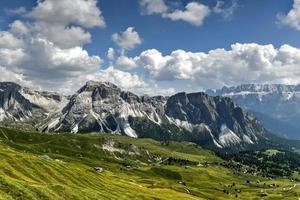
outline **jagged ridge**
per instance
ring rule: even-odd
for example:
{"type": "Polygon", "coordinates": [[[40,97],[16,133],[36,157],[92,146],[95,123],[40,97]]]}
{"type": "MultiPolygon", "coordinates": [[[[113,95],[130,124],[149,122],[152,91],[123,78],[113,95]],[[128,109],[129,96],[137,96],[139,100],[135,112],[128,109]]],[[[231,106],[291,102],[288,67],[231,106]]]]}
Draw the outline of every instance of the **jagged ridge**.
{"type": "MultiPolygon", "coordinates": [[[[222,149],[223,148],[247,148],[248,146],[255,145],[265,139],[265,130],[258,121],[235,104],[230,98],[212,97],[204,93],[179,93],[170,97],[157,96],[153,97],[145,96],[139,96],[127,91],[123,91],[114,84],[107,82],[99,82],[89,81],[73,95],[68,99],[67,97],[52,93],[33,91],[27,88],[23,88],[19,86],[14,89],[7,87],[3,87],[3,102],[12,99],[7,97],[7,93],[12,93],[17,97],[15,101],[9,104],[14,108],[20,104],[22,109],[15,110],[16,113],[26,113],[26,119],[31,120],[38,119],[32,115],[32,110],[37,109],[45,116],[37,121],[37,127],[42,131],[67,132],[76,133],[103,132],[126,135],[132,137],[148,137],[164,141],[169,140],[182,140],[194,142],[209,147],[222,149]]],[[[22,119],[14,116],[13,120],[19,121],[22,119]]],[[[2,109],[8,112],[7,107],[2,106],[2,109]]]]}

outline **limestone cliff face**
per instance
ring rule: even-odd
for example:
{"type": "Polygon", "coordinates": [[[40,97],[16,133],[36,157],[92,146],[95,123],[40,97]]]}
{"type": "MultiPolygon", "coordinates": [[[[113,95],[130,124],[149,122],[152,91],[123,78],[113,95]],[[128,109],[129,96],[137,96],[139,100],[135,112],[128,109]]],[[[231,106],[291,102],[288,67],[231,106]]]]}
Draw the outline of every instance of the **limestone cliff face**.
{"type": "Polygon", "coordinates": [[[202,125],[206,127],[210,133],[212,142],[218,146],[225,147],[233,145],[248,144],[253,144],[257,142],[260,137],[264,135],[264,129],[257,120],[237,106],[230,98],[212,97],[204,93],[193,93],[189,94],[183,93],[179,93],[169,98],[166,105],[166,115],[176,123],[181,124],[194,132],[196,126],[202,125]]]}
{"type": "Polygon", "coordinates": [[[235,104],[230,98],[209,96],[204,93],[179,93],[169,97],[157,96],[153,97],[145,96],[139,96],[127,91],[123,91],[114,84],[107,82],[97,82],[89,81],[72,96],[68,97],[54,93],[36,91],[25,88],[13,83],[1,83],[0,86],[1,119],[10,118],[16,121],[36,121],[37,129],[47,132],[94,133],[109,133],[126,135],[132,137],[148,137],[160,140],[164,140],[168,139],[189,141],[215,148],[246,147],[257,144],[264,138],[265,130],[258,121],[235,104]]]}
{"type": "Polygon", "coordinates": [[[64,107],[68,100],[67,96],[60,95],[56,93],[50,92],[44,92],[32,90],[28,88],[22,87],[16,83],[8,82],[0,82],[0,121],[7,120],[20,121],[25,122],[34,122],[38,123],[38,120],[42,120],[51,114],[59,110],[64,107]]]}

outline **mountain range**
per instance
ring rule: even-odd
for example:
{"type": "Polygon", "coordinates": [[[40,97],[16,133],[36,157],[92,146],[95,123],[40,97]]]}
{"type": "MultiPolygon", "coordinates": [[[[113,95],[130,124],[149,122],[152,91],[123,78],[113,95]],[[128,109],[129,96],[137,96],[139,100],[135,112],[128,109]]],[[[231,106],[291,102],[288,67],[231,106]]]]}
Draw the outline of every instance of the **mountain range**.
{"type": "Polygon", "coordinates": [[[287,138],[294,139],[300,139],[299,135],[300,131],[300,85],[293,85],[271,84],[247,84],[233,87],[224,87],[221,89],[213,91],[214,90],[209,90],[205,91],[210,95],[215,96],[231,97],[236,103],[244,109],[251,113],[261,121],[265,128],[271,132],[287,138]]]}
{"type": "Polygon", "coordinates": [[[131,137],[151,138],[166,142],[170,140],[189,141],[211,148],[218,149],[245,149],[248,147],[257,145],[267,140],[266,133],[267,132],[258,120],[235,104],[230,98],[217,96],[213,97],[201,92],[188,94],[183,92],[169,97],[157,96],[139,96],[133,93],[127,91],[123,91],[114,84],[107,82],[99,82],[89,81],[73,95],[67,96],[52,92],[38,91],[23,87],[15,83],[7,82],[0,83],[0,120],[2,125],[15,124],[24,126],[30,125],[30,127],[43,132],[95,133],[108,133],[124,135],[131,137]]]}

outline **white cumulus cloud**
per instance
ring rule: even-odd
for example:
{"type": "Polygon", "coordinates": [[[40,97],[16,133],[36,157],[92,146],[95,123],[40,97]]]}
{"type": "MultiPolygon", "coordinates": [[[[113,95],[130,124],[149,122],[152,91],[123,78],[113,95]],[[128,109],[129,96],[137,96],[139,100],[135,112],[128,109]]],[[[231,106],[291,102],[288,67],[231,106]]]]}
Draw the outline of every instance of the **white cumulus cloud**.
{"type": "Polygon", "coordinates": [[[238,0],[232,0],[231,5],[227,7],[225,7],[225,1],[217,1],[217,3],[215,7],[213,8],[213,12],[217,14],[221,14],[225,19],[230,19],[234,14],[234,13],[239,6],[238,4],[238,0]]]}
{"type": "Polygon", "coordinates": [[[294,0],[292,9],[285,15],[283,14],[279,14],[278,17],[279,23],[283,25],[288,26],[294,29],[299,30],[300,30],[300,0],[294,0]]]}
{"type": "Polygon", "coordinates": [[[167,4],[167,1],[163,0],[140,0],[139,3],[141,10],[141,15],[159,15],[164,18],[170,19],[173,21],[183,21],[195,26],[202,26],[206,18],[212,14],[222,15],[226,19],[230,19],[238,7],[238,0],[232,0],[230,5],[224,2],[226,1],[217,1],[216,6],[211,8],[208,6],[196,1],[191,1],[185,5],[184,9],[180,8],[176,8],[177,6],[167,4]]]}
{"type": "Polygon", "coordinates": [[[142,10],[142,14],[147,15],[158,14],[165,13],[168,9],[167,5],[165,4],[164,0],[140,0],[139,2],[142,10]]]}
{"type": "Polygon", "coordinates": [[[4,31],[0,31],[0,48],[15,49],[22,47],[24,44],[22,40],[17,38],[12,34],[10,32],[4,31]]]}
{"type": "MultiPolygon", "coordinates": [[[[66,0],[62,1],[54,0],[40,0],[30,13],[24,13],[25,16],[31,16],[30,20],[23,18],[16,20],[10,24],[7,31],[0,31],[0,81],[13,81],[25,86],[32,87],[37,89],[57,91],[63,93],[71,94],[84,84],[87,80],[104,81],[111,81],[123,88],[141,94],[169,94],[175,90],[172,88],[162,88],[150,80],[146,82],[136,74],[131,73],[120,70],[121,68],[128,69],[134,68],[135,62],[124,55],[115,61],[115,49],[109,48],[107,55],[111,66],[106,69],[102,68],[102,59],[96,55],[91,55],[83,48],[84,44],[91,42],[91,34],[85,29],[92,27],[104,27],[104,22],[102,19],[100,9],[96,6],[97,0],[66,0]],[[120,69],[112,66],[117,65],[120,69]]],[[[129,50],[141,43],[141,39],[136,31],[130,27],[122,33],[116,34],[115,41],[120,48],[124,50],[129,50]]],[[[21,14],[16,11],[15,14],[21,14]]]]}
{"type": "Polygon", "coordinates": [[[162,53],[154,49],[144,51],[140,55],[133,58],[137,66],[141,67],[149,77],[158,81],[183,81],[206,88],[218,88],[224,86],[241,84],[242,83],[276,83],[293,84],[300,83],[299,77],[300,73],[300,49],[287,45],[276,48],[272,45],[260,45],[255,43],[245,44],[236,43],[231,45],[231,49],[227,50],[223,49],[215,49],[208,52],[189,52],[182,50],[177,50],[168,55],[162,55],[162,53]]]}
{"type": "Polygon", "coordinates": [[[34,8],[28,13],[24,13],[27,9],[15,9],[14,14],[22,14],[33,18],[26,21],[26,17],[21,20],[16,20],[10,24],[8,31],[0,31],[0,64],[2,77],[1,80],[12,81],[16,81],[24,85],[37,87],[42,89],[57,90],[65,92],[69,92],[80,86],[78,80],[86,76],[95,74],[100,70],[102,59],[96,55],[90,55],[87,51],[83,49],[83,45],[91,41],[91,34],[83,28],[90,27],[104,26],[100,9],[96,6],[97,0],[71,0],[58,1],[56,0],[40,0],[34,8]]]}
{"type": "Polygon", "coordinates": [[[5,67],[0,66],[0,72],[1,76],[0,77],[0,81],[2,82],[6,81],[13,82],[21,84],[24,84],[24,82],[26,86],[33,86],[31,81],[26,81],[24,80],[24,76],[22,74],[14,72],[10,70],[5,67]]]}
{"type": "Polygon", "coordinates": [[[12,49],[0,48],[0,66],[16,73],[21,74],[25,84],[29,81],[42,88],[52,90],[59,89],[63,90],[67,88],[64,84],[66,82],[72,82],[75,86],[79,86],[76,83],[78,76],[92,74],[99,70],[102,61],[100,57],[96,56],[90,56],[87,51],[84,50],[80,47],[76,47],[68,49],[62,49],[47,40],[39,38],[32,38],[29,40],[24,41],[24,47],[17,49],[12,49]]]}
{"type": "Polygon", "coordinates": [[[104,27],[106,26],[104,18],[103,18],[101,10],[97,6],[97,0],[39,0],[37,6],[33,8],[33,10],[29,13],[27,15],[36,19],[48,22],[64,24],[74,24],[79,25],[83,27],[89,28],[94,27],[104,27]]]}
{"type": "Polygon", "coordinates": [[[163,14],[163,17],[168,18],[174,21],[178,21],[181,20],[189,23],[196,26],[201,26],[203,23],[205,18],[210,15],[211,11],[209,7],[200,3],[194,2],[190,2],[185,6],[185,10],[176,10],[172,12],[163,14]]]}
{"type": "Polygon", "coordinates": [[[26,35],[30,33],[30,31],[27,25],[21,21],[19,20],[15,20],[14,22],[9,25],[10,29],[11,32],[18,35],[26,35]]]}
{"type": "Polygon", "coordinates": [[[115,33],[112,35],[112,39],[116,44],[117,45],[123,50],[129,50],[133,49],[138,45],[142,43],[142,40],[138,33],[134,29],[134,27],[128,27],[125,31],[120,33],[115,33]]]}
{"type": "Polygon", "coordinates": [[[129,70],[133,69],[137,67],[136,62],[134,61],[135,60],[126,56],[121,56],[116,60],[116,64],[115,64],[117,68],[119,68],[123,70],[129,70]]]}
{"type": "Polygon", "coordinates": [[[107,57],[109,61],[113,61],[115,57],[115,52],[114,48],[109,48],[107,52],[107,57]]]}
{"type": "Polygon", "coordinates": [[[113,67],[109,67],[109,68],[102,70],[98,73],[90,77],[92,81],[93,80],[109,81],[117,85],[123,89],[126,90],[132,91],[142,95],[144,94],[153,95],[170,95],[175,93],[176,92],[174,88],[163,88],[159,86],[154,82],[150,81],[151,82],[146,82],[139,77],[138,75],[116,69],[113,67]]]}
{"type": "Polygon", "coordinates": [[[58,24],[50,24],[43,22],[39,22],[34,24],[31,28],[32,33],[36,35],[42,36],[46,38],[50,41],[62,48],[70,48],[83,45],[91,42],[91,34],[83,29],[84,28],[73,26],[65,27],[64,25],[58,24]]]}

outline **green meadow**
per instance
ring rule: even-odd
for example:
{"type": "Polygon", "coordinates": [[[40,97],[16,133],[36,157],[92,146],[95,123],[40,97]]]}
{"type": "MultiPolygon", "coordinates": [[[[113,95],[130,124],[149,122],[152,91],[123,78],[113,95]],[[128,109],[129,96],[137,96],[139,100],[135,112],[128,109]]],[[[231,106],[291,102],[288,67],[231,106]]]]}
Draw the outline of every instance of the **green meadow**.
{"type": "Polygon", "coordinates": [[[36,199],[53,199],[57,200],[64,199],[80,200],[89,199],[150,199],[154,200],[163,199],[167,200],[202,199],[287,199],[295,200],[300,196],[300,185],[286,178],[270,179],[235,171],[224,166],[225,161],[218,157],[214,153],[204,149],[192,143],[182,142],[171,142],[167,145],[150,139],[135,139],[123,136],[118,136],[103,134],[76,135],[64,134],[45,134],[0,128],[0,199],[6,200],[13,199],[27,200],[36,199]],[[98,172],[95,167],[101,168],[98,172]]]}

